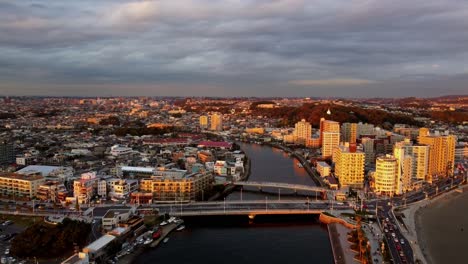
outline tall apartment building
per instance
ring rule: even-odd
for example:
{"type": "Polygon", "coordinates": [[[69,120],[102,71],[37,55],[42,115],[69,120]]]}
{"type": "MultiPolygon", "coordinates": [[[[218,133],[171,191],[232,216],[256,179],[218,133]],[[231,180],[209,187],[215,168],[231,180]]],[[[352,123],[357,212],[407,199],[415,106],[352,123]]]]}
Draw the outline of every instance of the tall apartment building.
{"type": "Polygon", "coordinates": [[[397,159],[390,155],[385,155],[387,156],[382,156],[377,158],[376,163],[376,170],[374,175],[375,177],[375,190],[377,193],[384,194],[392,196],[394,195],[397,189],[397,184],[398,164],[397,159]]]}
{"type": "Polygon", "coordinates": [[[335,174],[339,181],[341,186],[349,186],[357,188],[362,188],[364,181],[364,174],[365,154],[360,150],[358,150],[356,144],[345,143],[344,145],[340,145],[335,151],[334,159],[335,165],[335,174]]]}
{"type": "Polygon", "coordinates": [[[208,127],[208,120],[209,120],[208,116],[204,115],[203,115],[199,117],[199,124],[202,129],[207,129],[208,127]]]}
{"type": "Polygon", "coordinates": [[[13,163],[15,162],[15,158],[14,145],[6,140],[0,139],[0,164],[6,164],[13,163]]]}
{"type": "Polygon", "coordinates": [[[216,113],[215,113],[211,115],[211,124],[210,129],[214,131],[222,131],[222,114],[216,113]]]}
{"type": "Polygon", "coordinates": [[[357,125],[359,124],[353,123],[343,123],[341,126],[341,141],[343,142],[356,143],[357,135],[357,125]]]}
{"type": "Polygon", "coordinates": [[[413,145],[409,139],[405,139],[404,141],[395,143],[394,151],[393,155],[399,162],[399,175],[404,179],[408,177],[413,180],[420,180],[425,181],[428,174],[429,154],[429,146],[417,144],[413,145]],[[405,165],[405,160],[410,163],[405,165]]]}
{"type": "Polygon", "coordinates": [[[440,176],[448,176],[452,174],[454,169],[455,157],[455,148],[457,141],[456,136],[447,134],[441,135],[437,133],[431,134],[427,128],[421,128],[418,139],[418,144],[424,144],[429,146],[429,164],[428,173],[429,177],[440,176]]]}
{"type": "Polygon", "coordinates": [[[338,122],[333,121],[322,118],[320,122],[320,130],[322,150],[322,157],[327,158],[332,157],[334,149],[338,147],[339,146],[340,138],[340,126],[338,122]]]}
{"type": "Polygon", "coordinates": [[[40,185],[42,185],[45,181],[44,177],[39,175],[24,175],[13,173],[4,174],[0,175],[0,193],[3,195],[10,195],[19,198],[19,197],[32,198],[36,196],[40,185]]]}
{"type": "Polygon", "coordinates": [[[374,145],[375,143],[373,138],[365,137],[361,139],[361,143],[363,147],[363,150],[365,154],[365,163],[366,165],[370,165],[375,163],[375,149],[374,145]]]}
{"type": "Polygon", "coordinates": [[[302,120],[298,122],[295,124],[295,128],[293,133],[295,145],[296,144],[306,145],[307,141],[311,139],[312,131],[311,124],[303,119],[302,120]]]}

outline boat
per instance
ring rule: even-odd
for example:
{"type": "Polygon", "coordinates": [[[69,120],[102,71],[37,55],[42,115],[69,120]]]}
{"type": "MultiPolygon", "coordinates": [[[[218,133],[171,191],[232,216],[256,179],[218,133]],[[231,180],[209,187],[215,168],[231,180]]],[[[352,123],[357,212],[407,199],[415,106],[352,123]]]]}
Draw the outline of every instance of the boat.
{"type": "Polygon", "coordinates": [[[153,242],[153,239],[149,238],[146,240],[145,239],[144,245],[147,245],[153,242]]]}
{"type": "Polygon", "coordinates": [[[174,217],[170,217],[168,221],[168,223],[172,223],[176,221],[176,218],[174,217]]]}
{"type": "Polygon", "coordinates": [[[164,221],[163,220],[160,224],[160,226],[164,226],[168,224],[168,222],[164,221]]]}
{"type": "Polygon", "coordinates": [[[162,234],[162,230],[160,228],[156,228],[153,232],[152,234],[152,238],[154,239],[158,239],[161,235],[162,234]]]}
{"type": "Polygon", "coordinates": [[[184,229],[185,229],[185,225],[182,225],[180,226],[175,230],[180,231],[184,229]]]}
{"type": "Polygon", "coordinates": [[[163,243],[167,243],[169,239],[167,236],[165,239],[164,237],[163,243]]]}

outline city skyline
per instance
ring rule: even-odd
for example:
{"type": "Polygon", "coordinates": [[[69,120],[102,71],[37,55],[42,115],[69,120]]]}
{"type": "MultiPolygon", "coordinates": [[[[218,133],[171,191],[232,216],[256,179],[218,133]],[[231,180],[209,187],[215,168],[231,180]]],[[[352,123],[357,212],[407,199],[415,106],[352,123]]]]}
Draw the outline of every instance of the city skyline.
{"type": "Polygon", "coordinates": [[[167,1],[81,1],[77,3],[65,3],[61,1],[21,2],[4,0],[0,5],[0,95],[89,96],[197,96],[235,97],[239,96],[274,97],[406,97],[410,96],[429,97],[453,94],[466,94],[468,50],[464,44],[468,40],[467,17],[468,4],[461,1],[400,1],[385,3],[374,1],[229,1],[199,1],[167,1]]]}

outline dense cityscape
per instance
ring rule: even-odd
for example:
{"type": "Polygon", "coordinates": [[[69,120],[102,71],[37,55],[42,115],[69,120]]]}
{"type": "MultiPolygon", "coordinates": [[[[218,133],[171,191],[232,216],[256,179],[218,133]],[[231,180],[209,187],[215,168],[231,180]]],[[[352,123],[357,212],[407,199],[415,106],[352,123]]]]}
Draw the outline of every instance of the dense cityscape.
{"type": "Polygon", "coordinates": [[[0,264],[145,264],[149,263],[200,264],[311,264],[466,264],[468,233],[468,1],[450,0],[380,0],[88,0],[72,1],[50,0],[0,0],[0,264]]]}
{"type": "Polygon", "coordinates": [[[448,193],[462,193],[466,182],[466,171],[468,150],[466,128],[468,96],[454,96],[424,100],[281,98],[176,98],[125,97],[111,98],[35,97],[4,97],[0,109],[0,160],[3,168],[0,180],[3,226],[1,247],[4,252],[1,262],[82,263],[130,263],[147,250],[167,241],[172,230],[185,231],[184,218],[244,215],[253,224],[259,216],[292,215],[312,215],[310,221],[327,224],[335,263],[352,263],[356,260],[365,263],[426,263],[420,231],[416,235],[415,210],[448,193]],[[284,153],[293,163],[294,170],[301,170],[312,180],[306,184],[297,184],[286,178],[259,181],[251,178],[251,168],[256,162],[242,149],[256,145],[284,153]],[[230,194],[240,190],[240,199],[226,199],[230,194]],[[265,194],[265,198],[249,198],[249,193],[265,194]],[[443,121],[445,116],[455,117],[450,122],[443,121]]]}

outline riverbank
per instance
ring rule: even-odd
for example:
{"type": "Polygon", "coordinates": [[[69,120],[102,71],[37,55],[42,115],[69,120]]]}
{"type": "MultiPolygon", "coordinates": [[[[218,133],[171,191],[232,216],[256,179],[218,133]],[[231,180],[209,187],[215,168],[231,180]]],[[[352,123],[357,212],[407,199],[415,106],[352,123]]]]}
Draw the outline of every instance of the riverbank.
{"type": "Polygon", "coordinates": [[[278,148],[291,155],[291,157],[296,158],[301,164],[307,173],[310,177],[315,183],[318,187],[322,187],[326,186],[326,185],[318,174],[314,172],[305,158],[300,155],[299,155],[292,150],[284,146],[280,145],[266,144],[269,146],[273,148],[278,148]]]}
{"type": "Polygon", "coordinates": [[[468,237],[465,232],[468,232],[468,214],[460,214],[460,212],[466,211],[466,205],[468,202],[468,186],[462,187],[439,196],[431,200],[424,200],[408,207],[402,211],[405,217],[403,218],[408,230],[405,235],[412,245],[415,259],[420,260],[420,263],[428,263],[432,264],[445,263],[466,263],[465,254],[466,246],[468,243],[468,237]]]}
{"type": "MultiPolygon", "coordinates": [[[[233,190],[234,191],[236,186],[232,185],[227,185],[225,189],[221,192],[219,192],[210,197],[207,201],[215,201],[230,194],[233,190]]],[[[240,177],[240,180],[244,181],[248,180],[249,177],[251,172],[251,161],[246,155],[245,157],[246,159],[244,171],[240,177]]]]}

